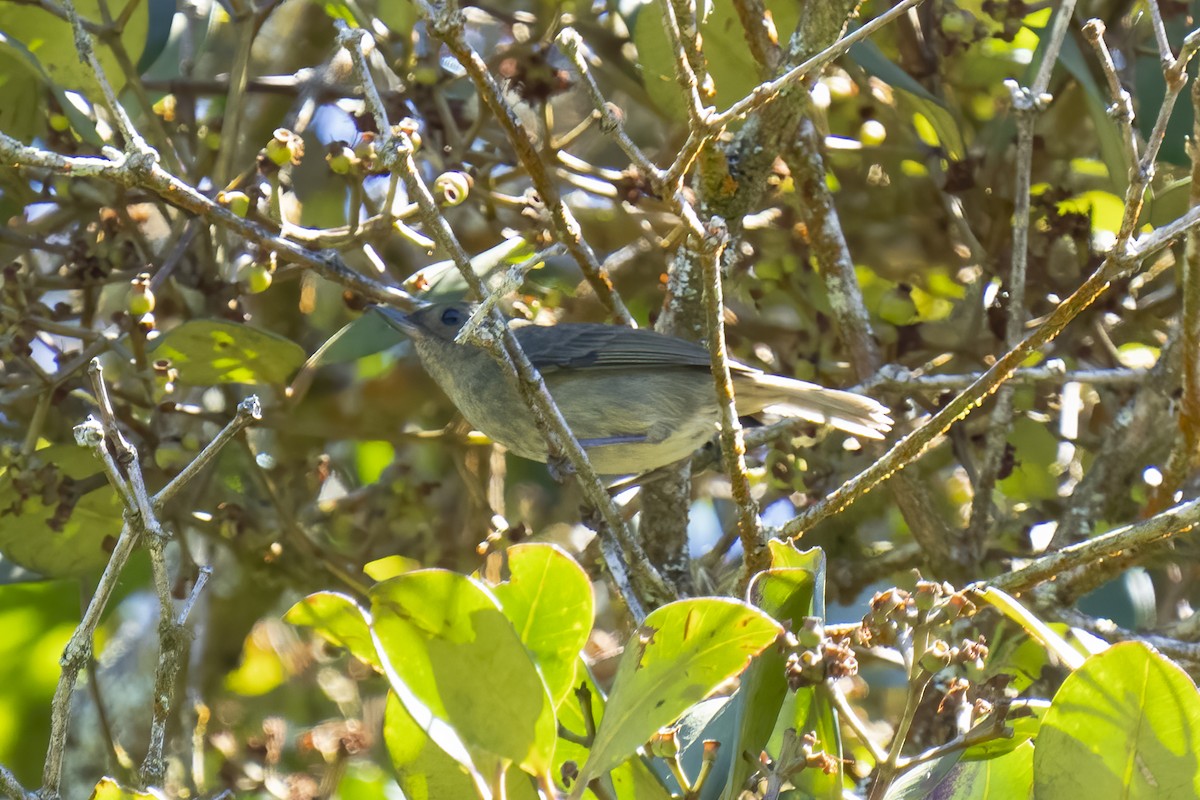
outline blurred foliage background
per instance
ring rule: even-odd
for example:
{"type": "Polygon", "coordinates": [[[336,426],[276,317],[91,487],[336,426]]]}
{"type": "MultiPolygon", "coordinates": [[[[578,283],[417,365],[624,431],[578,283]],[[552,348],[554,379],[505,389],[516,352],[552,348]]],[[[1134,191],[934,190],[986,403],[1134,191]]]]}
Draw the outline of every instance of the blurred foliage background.
{"type": "MultiPolygon", "coordinates": [[[[262,397],[266,416],[165,510],[183,597],[202,563],[215,573],[193,613],[196,632],[180,698],[174,782],[287,797],[378,797],[392,781],[377,753],[383,682],[283,623],[279,615],[307,591],[361,587],[361,565],[391,555],[468,572],[482,566],[478,545],[490,536],[558,542],[581,554],[603,598],[606,587],[580,519],[579,490],[553,482],[542,465],[505,457],[470,433],[403,344],[357,359],[309,358],[366,306],[362,296],[136,188],[0,167],[0,361],[0,686],[0,760],[28,785],[39,779],[59,655],[121,524],[121,506],[92,456],[73,444],[72,428],[94,409],[83,367],[101,357],[118,412],[155,490],[197,454],[250,392],[262,397]]],[[[392,117],[418,120],[420,170],[442,189],[446,215],[467,250],[506,267],[551,240],[543,203],[474,88],[406,1],[79,2],[78,12],[105,35],[100,59],[136,123],[170,170],[222,204],[312,248],[334,248],[353,269],[391,285],[445,275],[444,259],[418,231],[376,222],[386,203],[419,228],[387,174],[335,173],[326,153],[370,161],[373,134],[332,22],[343,18],[372,32],[371,69],[392,117]],[[272,140],[289,147],[281,165],[270,158],[272,140]]],[[[1053,3],[929,0],[825,69],[811,87],[815,123],[823,139],[827,178],[884,361],[893,367],[865,387],[893,408],[904,430],[1004,353],[1012,227],[1014,127],[1005,80],[1030,81],[1053,3]]],[[[973,487],[990,423],[986,404],[913,467],[947,533],[983,523],[987,556],[970,570],[930,575],[941,554],[920,551],[888,491],[873,492],[805,537],[830,556],[831,621],[860,618],[873,587],[912,583],[910,567],[936,578],[983,579],[1028,556],[1146,516],[1195,493],[1195,475],[1169,466],[1178,437],[1181,308],[1176,251],[1165,251],[1137,275],[1120,279],[1027,367],[1054,367],[1015,385],[1015,415],[988,514],[972,522],[973,487]]],[[[465,9],[470,43],[485,56],[628,307],[643,326],[657,320],[682,228],[597,122],[554,38],[569,23],[586,41],[592,71],[634,141],[664,165],[687,134],[658,7],[634,2],[538,2],[476,3],[465,9]]],[[[1128,174],[1106,91],[1088,44],[1073,25],[1036,130],[1025,316],[1035,324],[1096,269],[1119,229],[1128,174]]],[[[857,384],[799,213],[805,198],[780,157],[727,260],[728,339],[735,357],[779,373],[841,387],[857,384]]],[[[60,154],[93,154],[113,133],[58,5],[0,1],[0,132],[60,154]]],[[[76,787],[144,749],[157,612],[143,563],[124,576],[82,694],[105,700],[106,720],[89,703],[73,729],[67,775],[76,787]]],[[[864,468],[883,451],[802,427],[751,454],[753,486],[767,521],[778,525],[864,468]]],[[[1100,571],[1074,591],[1081,609],[1132,628],[1180,622],[1196,601],[1194,554],[1165,550],[1144,568],[1100,571]]],[[[1142,3],[1089,0],[1075,14],[1102,19],[1143,126],[1152,125],[1165,85],[1142,3]]],[[[509,310],[539,321],[605,319],[572,259],[554,255],[528,277],[509,310]]],[[[702,29],[716,107],[727,107],[761,80],[735,14],[720,2],[702,29]]],[[[1187,102],[1172,115],[1141,223],[1162,226],[1188,207],[1187,102]]],[[[711,469],[694,480],[689,553],[705,555],[734,524],[727,480],[711,469]]],[[[721,592],[737,558],[737,551],[693,564],[698,587],[721,592]]],[[[1190,28],[1194,3],[1161,4],[1174,43],[1190,28]]],[[[767,1],[782,39],[796,25],[799,4],[767,1]]],[[[610,612],[613,636],[590,643],[600,669],[624,634],[610,612]]],[[[888,709],[887,679],[880,677],[870,707],[888,709]]],[[[890,5],[872,0],[859,11],[868,20],[890,5]]]]}

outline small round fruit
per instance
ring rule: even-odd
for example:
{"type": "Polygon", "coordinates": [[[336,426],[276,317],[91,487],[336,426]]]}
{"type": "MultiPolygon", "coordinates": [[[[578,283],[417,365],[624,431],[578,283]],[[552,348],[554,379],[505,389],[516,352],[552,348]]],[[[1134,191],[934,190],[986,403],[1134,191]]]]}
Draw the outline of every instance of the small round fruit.
{"type": "Polygon", "coordinates": [[[128,300],[127,309],[131,316],[136,317],[141,317],[152,312],[156,304],[156,299],[154,293],[147,287],[142,287],[134,286],[130,292],[128,300]]]}
{"type": "Polygon", "coordinates": [[[859,134],[859,139],[862,145],[870,147],[878,146],[885,141],[887,134],[886,128],[882,123],[877,120],[872,119],[864,121],[860,127],[859,134]]]}
{"type": "Polygon", "coordinates": [[[267,290],[272,285],[273,275],[267,265],[257,262],[253,262],[241,268],[239,278],[250,294],[258,294],[267,290]]]}

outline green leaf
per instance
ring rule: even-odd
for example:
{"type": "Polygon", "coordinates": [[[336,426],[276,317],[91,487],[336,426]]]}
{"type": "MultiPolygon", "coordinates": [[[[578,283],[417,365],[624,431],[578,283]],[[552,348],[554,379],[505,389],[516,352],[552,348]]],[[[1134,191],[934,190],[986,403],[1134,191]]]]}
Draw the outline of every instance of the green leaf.
{"type": "Polygon", "coordinates": [[[309,627],[335,646],[344,648],[361,661],[382,672],[382,667],[371,636],[369,614],[348,596],[334,592],[318,592],[308,596],[294,605],[284,616],[285,621],[298,626],[309,627]]]}
{"type": "MultiPolygon", "coordinates": [[[[671,800],[670,795],[657,776],[647,765],[644,759],[634,758],[626,761],[611,771],[608,776],[601,776],[597,779],[609,789],[617,800],[671,800]]],[[[577,660],[576,677],[573,687],[586,686],[589,693],[593,721],[599,724],[604,717],[606,701],[604,695],[595,682],[585,662],[581,657],[577,660]]],[[[555,752],[555,764],[554,775],[557,785],[565,792],[566,788],[561,781],[562,768],[566,761],[572,761],[577,766],[586,762],[589,750],[577,743],[566,739],[559,739],[555,752]]],[[[557,707],[558,723],[567,730],[582,735],[586,729],[581,704],[573,694],[557,707]]]]}
{"type": "Polygon", "coordinates": [[[1173,181],[1155,189],[1147,198],[1138,222],[1139,226],[1149,224],[1156,228],[1164,226],[1182,216],[1190,207],[1190,199],[1192,184],[1191,177],[1186,177],[1173,181]]]}
{"type": "Polygon", "coordinates": [[[900,67],[890,60],[876,44],[869,39],[857,43],[849,49],[848,56],[867,72],[900,92],[900,96],[913,112],[920,114],[928,123],[937,137],[938,143],[951,159],[960,160],[966,156],[966,147],[958,121],[942,100],[930,92],[900,67]]]}
{"type": "MultiPolygon", "coordinates": [[[[747,670],[732,701],[735,705],[732,711],[736,716],[736,737],[732,743],[734,756],[726,786],[727,794],[743,784],[755,768],[754,764],[775,730],[788,690],[784,668],[785,656],[776,649],[768,649],[757,658],[747,670]]],[[[796,629],[805,617],[817,615],[818,596],[823,607],[825,556],[818,547],[801,553],[792,544],[775,539],[768,543],[774,568],[755,576],[749,590],[751,602],[776,619],[796,629]]],[[[807,694],[813,692],[812,687],[800,690],[807,694]]]]}
{"type": "Polygon", "coordinates": [[[205,385],[217,383],[266,384],[283,384],[305,361],[305,352],[299,345],[275,333],[227,321],[210,319],[189,321],[171,330],[154,342],[151,347],[155,359],[167,359],[178,371],[181,380],[194,385],[205,385]]]}
{"type": "Polygon", "coordinates": [[[783,627],[762,611],[740,601],[711,597],[676,601],[651,612],[624,650],[604,717],[597,732],[590,757],[583,768],[580,780],[583,785],[633,755],[658,729],[673,722],[693,704],[705,698],[719,684],[742,671],[752,658],[774,642],[783,627]]]}
{"type": "Polygon", "coordinates": [[[576,663],[589,635],[594,619],[594,598],[590,580],[575,560],[559,547],[549,544],[532,543],[514,545],[507,550],[511,578],[493,589],[505,615],[536,662],[556,707],[569,695],[575,679],[576,663]]]}
{"type": "Polygon", "coordinates": [[[1031,743],[1026,742],[1003,756],[986,760],[968,760],[956,754],[919,765],[897,780],[885,795],[885,800],[926,800],[930,798],[952,798],[956,800],[1015,800],[1032,797],[1034,748],[1031,743]]]}
{"type": "Polygon", "coordinates": [[[75,577],[98,571],[107,563],[112,548],[105,543],[115,541],[122,528],[123,504],[103,473],[99,461],[90,450],[76,445],[61,444],[38,449],[18,476],[11,467],[0,467],[0,551],[6,559],[47,577],[75,577]]]}
{"type": "Polygon", "coordinates": [[[303,369],[307,372],[321,366],[352,361],[386,350],[407,339],[377,311],[375,307],[371,307],[363,315],[344,326],[327,340],[305,363],[303,369]]]}
{"type": "MultiPolygon", "coordinates": [[[[700,29],[708,72],[714,83],[716,96],[704,102],[723,110],[748,95],[759,82],[761,68],[750,52],[746,42],[744,29],[737,15],[734,4],[721,0],[709,0],[703,3],[700,29]]],[[[674,121],[686,121],[687,113],[682,92],[675,78],[674,50],[668,37],[659,4],[647,3],[641,5],[633,17],[631,25],[643,82],[656,110],[674,121]]],[[[799,22],[800,4],[786,0],[769,0],[763,4],[772,17],[779,36],[784,45],[799,22]]]]}
{"type": "Polygon", "coordinates": [[[488,760],[513,761],[532,774],[546,774],[550,770],[556,736],[553,702],[532,659],[493,596],[482,585],[467,577],[441,569],[413,571],[376,585],[371,591],[372,630],[389,682],[408,710],[436,742],[459,761],[489,775],[488,760]]]}
{"type": "Polygon", "coordinates": [[[789,726],[801,734],[813,733],[816,737],[815,750],[825,752],[836,760],[836,769],[829,775],[818,769],[807,769],[792,777],[791,783],[806,797],[840,800],[843,796],[842,744],[837,714],[826,694],[817,687],[806,687],[793,692],[789,692],[780,715],[785,724],[780,724],[773,733],[768,746],[769,751],[778,753],[782,744],[783,733],[789,726]]]}
{"type": "Polygon", "coordinates": [[[155,790],[135,790],[122,787],[113,778],[105,777],[97,783],[90,796],[90,800],[158,800],[164,796],[155,790]]]}
{"type": "Polygon", "coordinates": [[[1195,684],[1181,668],[1141,642],[1123,642],[1089,658],[1064,680],[1043,720],[1034,757],[1036,797],[1093,797],[1152,798],[1160,800],[1200,797],[1200,703],[1195,684]]]}
{"type": "MultiPolygon", "coordinates": [[[[94,103],[102,102],[103,96],[90,68],[81,61],[74,45],[74,34],[69,22],[33,4],[0,1],[0,85],[5,101],[0,107],[0,130],[25,141],[42,131],[44,123],[43,105],[37,96],[32,106],[23,106],[17,99],[38,95],[44,85],[58,97],[61,108],[75,120],[62,90],[81,92],[94,103]]],[[[146,43],[149,24],[149,3],[138,0],[116,0],[106,5],[113,18],[119,17],[129,2],[136,4],[121,34],[121,41],[131,59],[137,61],[146,43]]],[[[126,77],[111,49],[93,37],[96,55],[113,89],[119,93],[126,83],[126,77]]],[[[100,25],[104,23],[98,0],[78,0],[74,4],[82,19],[100,25]]]]}
{"type": "MultiPolygon", "coordinates": [[[[468,293],[469,287],[453,261],[441,261],[422,268],[406,279],[403,285],[405,289],[431,301],[460,299],[468,293]]],[[[505,271],[511,266],[522,263],[534,255],[535,250],[526,239],[520,236],[514,236],[473,257],[470,262],[472,270],[491,290],[497,287],[505,271]]]]}
{"type": "MultiPolygon", "coordinates": [[[[1107,111],[1111,102],[1106,91],[1101,89],[1093,74],[1091,57],[1085,55],[1074,38],[1068,35],[1064,40],[1059,55],[1059,62],[1084,90],[1087,110],[1099,144],[1101,158],[1107,166],[1113,193],[1123,196],[1128,185],[1128,173],[1130,166],[1127,161],[1119,125],[1107,111]]],[[[1043,49],[1045,37],[1039,35],[1039,52],[1043,49]]],[[[1032,80],[1034,67],[1031,63],[1028,74],[1032,80]]],[[[1052,18],[1045,31],[1054,25],[1052,18]]],[[[1061,13],[1061,9],[1056,9],[1054,15],[1061,13]]]]}
{"type": "Polygon", "coordinates": [[[988,759],[1010,752],[1018,747],[1023,743],[1036,737],[1050,703],[1044,700],[1030,700],[1025,702],[1023,708],[1031,713],[1019,715],[1011,714],[1006,720],[1006,726],[1012,730],[1012,737],[1001,737],[980,743],[967,748],[962,756],[966,759],[988,759]]]}
{"type": "Polygon", "coordinates": [[[363,566],[363,572],[377,582],[388,580],[402,574],[420,569],[422,565],[416,560],[399,555],[391,555],[369,562],[363,566]]]}
{"type": "Polygon", "coordinates": [[[466,769],[432,741],[424,729],[418,724],[393,692],[388,692],[383,728],[383,738],[400,786],[407,800],[441,800],[445,798],[468,798],[476,796],[475,781],[466,769]]]}

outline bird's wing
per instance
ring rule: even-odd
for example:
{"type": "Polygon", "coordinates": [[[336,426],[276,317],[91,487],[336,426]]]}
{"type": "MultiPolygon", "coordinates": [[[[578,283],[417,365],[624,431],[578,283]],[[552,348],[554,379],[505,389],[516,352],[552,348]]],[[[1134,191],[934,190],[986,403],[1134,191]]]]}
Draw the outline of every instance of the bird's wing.
{"type": "Polygon", "coordinates": [[[635,329],[607,324],[570,323],[554,326],[527,325],[515,328],[514,333],[532,363],[541,371],[560,369],[597,369],[631,367],[708,367],[710,363],[709,352],[701,345],[645,329],[635,329]]]}

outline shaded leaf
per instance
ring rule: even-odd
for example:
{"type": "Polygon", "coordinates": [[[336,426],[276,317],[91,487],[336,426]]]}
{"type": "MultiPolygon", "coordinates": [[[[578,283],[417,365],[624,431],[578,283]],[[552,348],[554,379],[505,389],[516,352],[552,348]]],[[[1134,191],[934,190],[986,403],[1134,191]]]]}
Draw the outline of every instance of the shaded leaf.
{"type": "Polygon", "coordinates": [[[869,73],[901,92],[901,97],[909,106],[911,111],[921,114],[928,122],[936,134],[940,144],[950,158],[960,161],[966,154],[966,147],[958,121],[945,104],[900,67],[890,60],[876,44],[868,39],[855,44],[848,51],[848,56],[869,73]]]}
{"type": "MultiPolygon", "coordinates": [[[[734,697],[737,731],[736,738],[729,743],[734,754],[726,787],[727,793],[743,785],[776,727],[788,690],[784,669],[785,657],[776,649],[767,649],[747,670],[734,697]]],[[[750,590],[750,601],[778,620],[796,629],[805,617],[817,615],[818,596],[823,607],[825,557],[818,547],[802,553],[789,543],[772,539],[768,544],[773,568],[754,577],[750,590]]],[[[810,693],[812,688],[801,690],[810,693]]]]}
{"type": "Polygon", "coordinates": [[[155,359],[168,359],[178,371],[181,380],[198,385],[218,383],[267,384],[283,384],[305,361],[305,352],[299,345],[280,335],[264,330],[221,320],[191,320],[171,330],[154,342],[150,347],[155,359]]]}
{"type": "MultiPolygon", "coordinates": [[[[704,104],[724,109],[748,95],[759,82],[761,68],[748,49],[743,26],[732,3],[711,1],[702,3],[700,33],[703,42],[707,69],[715,87],[715,97],[706,100],[704,104]]],[[[658,4],[648,3],[640,6],[632,20],[633,39],[638,51],[638,62],[647,93],[653,101],[654,110],[676,121],[686,121],[687,113],[681,89],[675,79],[674,52],[658,4]]],[[[778,35],[785,42],[800,21],[800,4],[783,0],[768,0],[763,4],[772,17],[778,35]]]]}
{"type": "MultiPolygon", "coordinates": [[[[453,261],[448,260],[435,263],[418,270],[403,283],[405,289],[431,301],[454,300],[462,299],[469,291],[467,284],[453,261]]],[[[495,288],[506,269],[513,265],[522,263],[533,255],[535,250],[524,237],[515,236],[471,258],[471,267],[475,274],[480,277],[489,288],[495,288]]]]}
{"type": "Polygon", "coordinates": [[[1017,800],[1030,797],[1033,784],[1033,768],[1034,746],[1027,741],[1012,751],[1000,757],[984,760],[969,760],[954,754],[917,766],[897,780],[885,795],[886,800],[1007,800],[1017,800]]]}
{"type": "Polygon", "coordinates": [[[48,577],[75,577],[97,571],[107,563],[111,550],[106,541],[114,543],[122,528],[123,503],[104,475],[99,461],[88,448],[64,444],[38,449],[20,476],[14,475],[12,467],[0,467],[0,553],[20,566],[48,577]]]}
{"type": "Polygon", "coordinates": [[[1200,703],[1195,684],[1181,668],[1141,642],[1123,642],[1091,657],[1067,677],[1056,694],[1039,732],[1034,760],[1036,798],[1071,796],[1173,799],[1200,797],[1200,703]]]}

